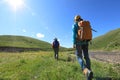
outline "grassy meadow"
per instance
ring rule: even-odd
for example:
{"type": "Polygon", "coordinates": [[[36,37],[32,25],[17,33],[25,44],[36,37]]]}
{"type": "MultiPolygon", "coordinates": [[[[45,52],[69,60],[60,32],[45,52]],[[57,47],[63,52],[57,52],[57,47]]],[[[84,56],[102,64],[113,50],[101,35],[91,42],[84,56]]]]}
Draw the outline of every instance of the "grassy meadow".
{"type": "MultiPolygon", "coordinates": [[[[77,61],[75,55],[74,56],[73,52],[60,52],[59,55],[59,59],[58,61],[54,59],[52,50],[48,52],[43,51],[40,51],[36,52],[30,52],[14,53],[10,53],[0,52],[0,80],[86,80],[84,75],[82,73],[80,66],[77,61]]],[[[120,80],[120,64],[112,64],[100,62],[97,61],[92,59],[91,64],[92,62],[92,67],[94,74],[94,79],[92,80],[106,80],[106,78],[112,78],[112,80],[120,80]]]]}

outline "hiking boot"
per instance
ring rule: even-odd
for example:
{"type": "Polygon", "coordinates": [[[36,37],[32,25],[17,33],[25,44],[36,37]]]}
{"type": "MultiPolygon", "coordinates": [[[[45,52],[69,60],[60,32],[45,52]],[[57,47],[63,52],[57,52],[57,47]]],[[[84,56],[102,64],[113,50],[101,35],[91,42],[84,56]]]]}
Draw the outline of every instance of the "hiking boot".
{"type": "Polygon", "coordinates": [[[86,76],[87,80],[92,80],[93,76],[93,72],[90,70],[86,68],[83,70],[83,74],[86,76]]]}
{"type": "Polygon", "coordinates": [[[93,76],[93,72],[89,70],[87,76],[88,74],[88,80],[92,80],[93,76]]]}

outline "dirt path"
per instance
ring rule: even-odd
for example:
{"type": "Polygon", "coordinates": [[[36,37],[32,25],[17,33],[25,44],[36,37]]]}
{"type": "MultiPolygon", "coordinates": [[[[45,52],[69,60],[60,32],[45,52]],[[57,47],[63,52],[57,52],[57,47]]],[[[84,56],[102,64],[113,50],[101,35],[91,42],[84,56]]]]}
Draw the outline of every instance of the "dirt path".
{"type": "Polygon", "coordinates": [[[120,52],[91,52],[89,53],[91,58],[101,61],[103,61],[113,63],[119,63],[120,65],[120,52]]]}

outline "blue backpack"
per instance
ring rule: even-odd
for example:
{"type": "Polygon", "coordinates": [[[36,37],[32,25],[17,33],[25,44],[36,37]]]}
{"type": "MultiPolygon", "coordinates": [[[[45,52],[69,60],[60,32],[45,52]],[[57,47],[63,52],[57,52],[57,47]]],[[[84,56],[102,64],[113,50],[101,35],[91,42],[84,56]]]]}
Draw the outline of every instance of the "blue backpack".
{"type": "Polygon", "coordinates": [[[58,48],[59,47],[59,43],[56,39],[53,43],[53,48],[58,48]]]}

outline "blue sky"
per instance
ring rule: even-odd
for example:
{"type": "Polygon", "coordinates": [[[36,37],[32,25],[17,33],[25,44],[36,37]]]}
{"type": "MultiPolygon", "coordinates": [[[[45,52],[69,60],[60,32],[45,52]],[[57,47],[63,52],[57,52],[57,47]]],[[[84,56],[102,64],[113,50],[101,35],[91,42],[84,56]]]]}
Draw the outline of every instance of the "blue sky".
{"type": "Polygon", "coordinates": [[[97,33],[93,32],[93,38],[97,37],[106,33],[111,30],[113,30],[119,28],[120,28],[120,0],[0,0],[0,35],[17,35],[33,37],[34,38],[52,43],[53,39],[56,37],[59,39],[61,46],[68,47],[72,47],[72,28],[74,17],[74,16],[78,14],[81,15],[82,18],[86,20],[89,20],[91,23],[92,28],[98,31],[97,33]]]}

